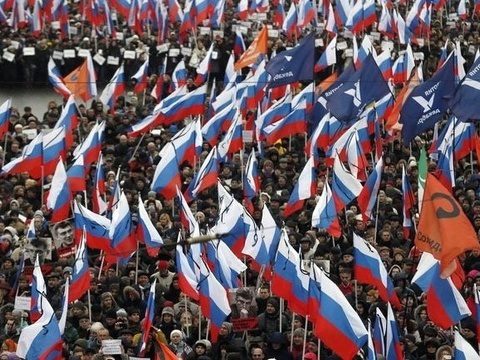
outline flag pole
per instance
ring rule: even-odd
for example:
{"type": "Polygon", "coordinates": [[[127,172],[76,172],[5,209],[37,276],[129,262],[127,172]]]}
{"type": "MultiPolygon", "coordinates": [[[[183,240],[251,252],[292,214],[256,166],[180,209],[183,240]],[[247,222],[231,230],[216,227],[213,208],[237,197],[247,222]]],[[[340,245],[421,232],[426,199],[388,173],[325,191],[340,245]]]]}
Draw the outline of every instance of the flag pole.
{"type": "Polygon", "coordinates": [[[281,296],[280,298],[280,312],[279,310],[280,317],[279,326],[279,330],[280,334],[282,332],[283,324],[283,318],[282,314],[284,313],[284,300],[281,296]]]}
{"type": "Polygon", "coordinates": [[[2,166],[6,165],[5,164],[7,148],[8,136],[8,130],[5,134],[4,146],[3,151],[3,159],[2,166]]]}
{"type": "Polygon", "coordinates": [[[139,263],[139,241],[137,241],[137,247],[136,256],[136,260],[135,269],[136,267],[135,276],[135,283],[137,284],[138,279],[139,263]]]}
{"type": "Polygon", "coordinates": [[[44,203],[44,181],[45,183],[44,176],[44,168],[43,161],[42,159],[41,172],[41,205],[45,204],[44,203]]]}
{"type": "Polygon", "coordinates": [[[89,319],[90,323],[92,322],[92,318],[91,301],[91,296],[90,289],[88,289],[87,294],[88,303],[88,307],[89,319]]]}
{"type": "Polygon", "coordinates": [[[201,340],[201,328],[202,318],[201,311],[201,307],[199,307],[198,312],[199,319],[198,330],[198,340],[201,340]]]}
{"type": "Polygon", "coordinates": [[[99,272],[98,276],[98,280],[100,280],[103,267],[105,258],[104,252],[105,251],[101,250],[100,253],[101,260],[99,272]]]}
{"type": "MultiPolygon", "coordinates": [[[[187,321],[186,329],[186,333],[187,337],[190,337],[190,326],[187,321]]],[[[185,311],[189,310],[188,309],[188,303],[187,296],[184,297],[185,307],[185,311]]]]}
{"type": "Polygon", "coordinates": [[[375,225],[374,242],[375,247],[377,245],[377,241],[378,223],[379,205],[379,197],[377,192],[376,214],[375,212],[375,225]]]}
{"type": "Polygon", "coordinates": [[[307,328],[309,315],[307,314],[305,318],[305,327],[303,343],[302,355],[302,359],[304,359],[306,350],[307,331],[307,328]]]}
{"type": "Polygon", "coordinates": [[[293,345],[293,339],[294,327],[294,323],[295,317],[296,315],[294,311],[292,314],[291,328],[290,345],[290,351],[292,351],[293,345]]]}

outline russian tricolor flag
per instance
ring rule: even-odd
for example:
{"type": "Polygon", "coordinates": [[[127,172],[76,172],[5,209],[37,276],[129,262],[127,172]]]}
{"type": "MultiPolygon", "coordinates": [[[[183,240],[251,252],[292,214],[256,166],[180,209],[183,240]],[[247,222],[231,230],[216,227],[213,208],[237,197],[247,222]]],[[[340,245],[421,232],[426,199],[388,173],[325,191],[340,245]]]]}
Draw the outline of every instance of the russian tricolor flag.
{"type": "Polygon", "coordinates": [[[282,29],[285,33],[288,38],[292,38],[296,35],[297,31],[297,12],[296,7],[294,2],[292,2],[290,6],[289,10],[282,25],[282,29]]]}
{"type": "Polygon", "coordinates": [[[443,279],[440,276],[440,263],[431,254],[424,252],[418,265],[417,271],[412,279],[412,283],[416,283],[427,295],[427,311],[430,319],[437,325],[444,329],[447,329],[459,322],[463,319],[471,315],[471,313],[464,299],[453,283],[450,277],[443,279]]]}
{"type": "Polygon", "coordinates": [[[54,127],[54,129],[63,127],[65,130],[65,151],[69,150],[73,143],[73,133],[77,130],[78,122],[78,116],[77,107],[73,95],[70,95],[66,103],[63,108],[60,116],[57,122],[54,127]]]}
{"type": "Polygon", "coordinates": [[[242,133],[243,131],[242,118],[241,114],[237,111],[235,119],[231,124],[224,136],[222,140],[218,145],[218,151],[219,159],[225,160],[228,154],[232,154],[239,151],[243,148],[243,138],[242,133]]]}
{"type": "Polygon", "coordinates": [[[364,283],[372,285],[376,287],[379,293],[379,295],[385,302],[389,301],[395,304],[396,307],[401,308],[397,295],[394,290],[392,282],[388,275],[381,258],[376,249],[359,236],[354,233],[353,238],[355,265],[355,277],[360,283],[364,283]]]}
{"type": "Polygon", "coordinates": [[[140,354],[144,355],[143,354],[150,336],[150,331],[153,325],[155,316],[155,299],[156,281],[156,277],[154,281],[150,286],[150,289],[145,312],[144,320],[142,328],[142,341],[140,349],[140,354]]]}
{"type": "Polygon", "coordinates": [[[207,80],[208,74],[210,70],[210,61],[212,57],[214,43],[212,43],[204,58],[202,60],[198,65],[196,69],[197,76],[194,82],[195,86],[200,86],[207,80]]]}
{"type": "Polygon", "coordinates": [[[243,178],[243,194],[245,199],[245,203],[249,206],[246,206],[249,211],[253,214],[253,208],[252,199],[258,195],[260,188],[260,179],[258,171],[258,162],[255,154],[255,150],[253,147],[251,153],[248,158],[245,170],[245,175],[243,178]]]}
{"type": "Polygon", "coordinates": [[[198,284],[199,288],[199,302],[204,316],[210,319],[211,329],[211,338],[214,343],[217,340],[218,334],[223,322],[231,312],[231,309],[228,300],[226,291],[219,281],[215,277],[205,262],[201,259],[199,259],[200,277],[198,284]]]}
{"type": "Polygon", "coordinates": [[[85,166],[89,166],[89,165],[97,160],[99,152],[100,152],[103,140],[105,127],[105,120],[100,123],[96,123],[93,127],[85,140],[81,144],[77,146],[73,153],[75,159],[82,155],[84,158],[84,162],[85,166]]]}
{"type": "Polygon", "coordinates": [[[191,181],[187,190],[184,194],[186,201],[190,202],[197,197],[199,193],[206,189],[216,185],[218,180],[219,166],[219,162],[217,148],[213,147],[207,156],[204,160],[199,170],[191,181]]]}
{"type": "Polygon", "coordinates": [[[266,110],[255,119],[256,135],[256,140],[258,141],[265,140],[265,135],[262,130],[269,125],[287,116],[291,111],[291,107],[292,97],[290,91],[287,91],[286,95],[282,98],[275,102],[266,110]]]}
{"type": "Polygon", "coordinates": [[[174,146],[169,142],[162,148],[163,155],[156,167],[151,186],[151,190],[161,194],[168,200],[173,198],[176,194],[176,188],[181,186],[181,180],[179,170],[179,165],[174,146]]]}
{"type": "Polygon", "coordinates": [[[54,62],[53,58],[50,58],[48,65],[48,77],[50,82],[54,88],[55,91],[60,95],[65,98],[70,97],[72,94],[70,90],[65,84],[61,76],[60,72],[56,66],[55,62],[54,62]]]}
{"type": "Polygon", "coordinates": [[[63,127],[59,127],[44,135],[43,138],[43,176],[45,177],[53,174],[57,166],[57,164],[60,158],[65,158],[66,149],[65,144],[65,130],[63,127]]]}
{"type": "Polygon", "coordinates": [[[298,211],[302,208],[304,204],[304,200],[308,199],[315,195],[316,191],[315,161],[313,157],[310,157],[299,176],[283,213],[283,217],[287,217],[294,213],[298,211]]]}
{"type": "Polygon", "coordinates": [[[244,210],[243,206],[230,195],[219,183],[219,191],[223,191],[224,196],[219,196],[220,201],[219,214],[221,214],[216,224],[216,229],[217,233],[222,234],[222,239],[232,250],[237,255],[241,254],[245,244],[245,233],[244,210]]]}
{"type": "Polygon", "coordinates": [[[480,360],[480,356],[468,341],[462,336],[458,330],[456,330],[455,333],[454,343],[455,347],[454,358],[456,360],[480,360]]]}
{"type": "Polygon", "coordinates": [[[111,226],[109,230],[109,236],[111,240],[112,254],[121,257],[125,257],[133,253],[137,248],[137,243],[135,238],[132,233],[132,221],[128,201],[123,191],[122,192],[116,207],[113,209],[111,226]]]}
{"type": "MultiPolygon", "coordinates": [[[[182,291],[188,296],[193,299],[198,301],[199,297],[198,288],[198,281],[197,276],[195,272],[191,267],[187,258],[183,251],[182,247],[179,245],[177,245],[176,250],[176,260],[177,272],[179,280],[179,286],[182,291]]],[[[180,233],[179,234],[179,240],[181,240],[180,233]]]]}
{"type": "Polygon", "coordinates": [[[126,82],[125,84],[126,79],[124,69],[124,64],[122,64],[117,70],[112,77],[110,81],[104,89],[100,97],[100,101],[104,104],[109,107],[109,111],[112,113],[114,112],[114,108],[117,98],[123,94],[126,88],[126,82]]]}
{"type": "Polygon", "coordinates": [[[315,72],[319,72],[325,69],[329,66],[336,64],[337,61],[336,56],[336,52],[337,36],[335,35],[334,37],[329,43],[320,57],[314,68],[315,72]]]}
{"type": "Polygon", "coordinates": [[[237,109],[233,100],[228,105],[219,111],[215,113],[201,129],[204,140],[208,142],[212,146],[217,145],[219,137],[222,132],[226,132],[230,126],[235,117],[237,113],[237,109]]]}
{"type": "Polygon", "coordinates": [[[69,186],[72,193],[84,191],[86,190],[86,186],[85,177],[86,177],[84,164],[83,163],[83,156],[79,156],[67,171],[67,174],[69,186]]]}
{"type": "Polygon", "coordinates": [[[357,199],[358,204],[361,211],[365,219],[370,219],[372,216],[372,211],[376,203],[377,196],[380,185],[383,168],[383,158],[380,158],[375,167],[368,177],[357,199]]]}
{"type": "Polygon", "coordinates": [[[298,105],[284,118],[272,124],[267,126],[262,130],[265,135],[267,144],[273,144],[278,140],[285,137],[292,135],[306,132],[307,128],[306,123],[306,113],[307,105],[306,101],[300,101],[298,105]]]}
{"type": "Polygon", "coordinates": [[[162,125],[169,125],[182,120],[188,116],[201,115],[205,112],[205,102],[206,96],[207,84],[206,84],[186,94],[168,107],[162,108],[161,112],[162,116],[162,125]]]}
{"type": "Polygon", "coordinates": [[[387,308],[386,331],[386,359],[399,360],[404,359],[403,352],[402,348],[400,344],[400,339],[398,331],[399,328],[392,309],[390,303],[387,303],[387,308]]]}
{"type": "Polygon", "coordinates": [[[258,265],[268,266],[273,264],[282,235],[282,231],[277,225],[267,206],[264,204],[262,211],[262,218],[259,230],[253,221],[251,230],[252,234],[247,234],[244,248],[243,248],[242,253],[251,257],[258,265]]]}
{"type": "Polygon", "coordinates": [[[11,111],[11,99],[9,99],[3,103],[0,107],[0,137],[3,138],[4,136],[8,131],[10,117],[11,111]]]}
{"type": "Polygon", "coordinates": [[[23,328],[20,334],[16,351],[16,355],[21,358],[26,360],[43,359],[58,359],[62,358],[62,349],[63,341],[61,335],[59,324],[56,317],[53,309],[46,297],[46,289],[40,296],[40,305],[43,313],[41,317],[34,323],[23,328]]]}
{"type": "Polygon", "coordinates": [[[46,205],[48,209],[52,210],[51,218],[50,222],[54,223],[62,221],[68,218],[70,214],[70,203],[72,195],[68,183],[67,175],[62,158],[60,158],[57,165],[51,184],[51,188],[46,201],[46,205]]]}
{"type": "Polygon", "coordinates": [[[222,284],[224,288],[228,289],[239,288],[239,275],[247,269],[246,265],[240,260],[237,257],[223,241],[218,240],[214,240],[207,243],[206,248],[206,255],[208,263],[213,264],[212,271],[216,279],[222,284]]]}
{"type": "Polygon", "coordinates": [[[40,132],[24,149],[21,156],[12,160],[8,163],[2,167],[2,172],[13,175],[15,174],[19,174],[24,172],[28,172],[30,177],[36,179],[40,179],[42,176],[42,172],[41,170],[43,157],[42,154],[43,144],[42,146],[43,140],[42,142],[43,136],[40,132]]]}
{"type": "Polygon", "coordinates": [[[30,313],[30,317],[33,322],[39,319],[43,313],[42,300],[46,300],[41,296],[46,294],[46,286],[45,282],[40,266],[39,260],[37,255],[34,261],[34,268],[32,276],[31,292],[30,313]]]}
{"type": "Polygon", "coordinates": [[[337,215],[337,211],[332,193],[329,185],[326,181],[321,195],[312,214],[312,227],[319,229],[326,229],[328,233],[335,237],[339,237],[342,233],[338,219],[337,215]]]}
{"type": "MultiPolygon", "coordinates": [[[[97,161],[94,175],[93,180],[92,208],[92,210],[98,214],[103,215],[105,214],[113,202],[116,194],[115,192],[111,197],[111,201],[108,205],[104,198],[106,189],[105,186],[104,170],[103,165],[103,155],[100,151],[99,156],[97,161]]],[[[118,182],[115,182],[114,190],[117,190],[118,186],[118,182]]]]}
{"type": "MultiPolygon", "coordinates": [[[[180,130],[171,138],[170,143],[174,148],[179,165],[186,161],[193,166],[195,157],[199,156],[203,142],[200,124],[200,120],[198,119],[191,122],[180,130]]],[[[163,149],[159,152],[159,156],[163,157],[164,153],[163,149]]]]}
{"type": "Polygon", "coordinates": [[[75,261],[73,267],[72,277],[69,294],[68,301],[70,303],[75,301],[81,298],[90,288],[90,282],[91,278],[89,268],[88,259],[88,255],[86,243],[86,232],[83,228],[81,239],[75,256],[75,261]]]}
{"type": "Polygon", "coordinates": [[[332,183],[332,190],[334,198],[337,211],[341,210],[353,200],[360,194],[362,190],[362,186],[359,180],[356,179],[351,173],[352,172],[347,171],[343,164],[337,155],[334,161],[332,183]]]}
{"type": "Polygon", "coordinates": [[[143,63],[139,68],[135,74],[130,79],[135,80],[135,85],[134,92],[138,94],[139,93],[141,92],[147,87],[148,73],[149,58],[147,57],[143,63]]]}
{"type": "Polygon", "coordinates": [[[158,254],[161,247],[164,243],[162,238],[158,231],[155,227],[151,220],[149,215],[146,210],[143,202],[140,196],[139,199],[138,207],[139,215],[139,221],[136,230],[136,237],[141,241],[145,243],[148,255],[155,258],[158,254]]]}
{"type": "Polygon", "coordinates": [[[333,350],[337,355],[344,359],[350,359],[354,357],[360,349],[367,343],[368,337],[368,332],[359,316],[337,286],[316,264],[312,264],[310,277],[308,309],[314,323],[314,332],[326,346],[333,350]]]}
{"type": "Polygon", "coordinates": [[[109,230],[111,226],[111,221],[107,218],[91,211],[82,205],[75,201],[74,204],[74,213],[75,233],[76,243],[79,243],[82,236],[83,229],[85,229],[88,246],[93,249],[98,249],[106,251],[111,251],[111,241],[109,235],[109,230]]]}
{"type": "Polygon", "coordinates": [[[162,118],[161,109],[168,106],[172,104],[181,98],[187,93],[186,87],[180,87],[158,103],[153,110],[151,114],[147,116],[135,124],[133,124],[129,130],[129,136],[135,137],[156,127],[161,124],[162,118]]]}

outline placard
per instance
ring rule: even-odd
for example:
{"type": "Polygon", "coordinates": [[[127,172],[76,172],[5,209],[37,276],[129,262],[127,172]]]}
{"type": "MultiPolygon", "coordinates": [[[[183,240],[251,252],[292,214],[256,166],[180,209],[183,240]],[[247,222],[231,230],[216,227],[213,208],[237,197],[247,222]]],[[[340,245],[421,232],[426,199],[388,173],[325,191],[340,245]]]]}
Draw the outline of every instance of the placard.
{"type": "Polygon", "coordinates": [[[275,29],[272,29],[268,30],[268,37],[273,38],[278,38],[279,36],[279,31],[275,29]]]}
{"type": "Polygon", "coordinates": [[[253,141],[253,130],[243,130],[242,132],[243,142],[246,143],[252,143],[253,141]]]}
{"type": "Polygon", "coordinates": [[[337,50],[343,50],[347,49],[348,46],[347,43],[344,41],[340,42],[338,42],[337,45],[337,50]]]}
{"type": "Polygon", "coordinates": [[[264,21],[267,20],[267,14],[265,13],[258,13],[257,19],[260,21],[264,21]]]}
{"type": "Polygon", "coordinates": [[[353,34],[350,30],[346,29],[345,28],[343,35],[344,38],[353,38],[353,34]]]}
{"type": "Polygon", "coordinates": [[[53,30],[59,30],[60,28],[60,22],[58,21],[53,21],[50,23],[53,30]]]}
{"type": "Polygon", "coordinates": [[[78,33],[78,29],[76,27],[70,26],[69,25],[68,30],[71,35],[77,35],[78,33]]]}
{"type": "Polygon", "coordinates": [[[122,354],[122,343],[121,339],[110,339],[108,340],[102,340],[102,346],[101,350],[104,355],[115,355],[122,354]]]}
{"type": "Polygon", "coordinates": [[[119,63],[119,59],[118,57],[108,56],[107,59],[107,64],[110,65],[117,65],[118,67],[119,63]]]}
{"type": "Polygon", "coordinates": [[[168,56],[171,57],[176,57],[180,55],[180,49],[176,48],[171,48],[173,49],[169,49],[168,56]]]}
{"type": "Polygon", "coordinates": [[[414,60],[424,60],[424,53],[422,52],[414,52],[413,54],[414,60]]]}
{"type": "Polygon", "coordinates": [[[23,49],[23,55],[26,56],[34,56],[35,54],[35,47],[26,47],[24,48],[23,49]]]}
{"type": "Polygon", "coordinates": [[[62,60],[63,58],[63,53],[62,51],[54,50],[52,56],[53,59],[56,60],[62,60]]]}
{"type": "Polygon", "coordinates": [[[14,309],[19,310],[23,310],[30,311],[31,309],[31,297],[21,296],[16,296],[15,299],[14,305],[14,309]]]}
{"type": "Polygon", "coordinates": [[[167,52],[169,48],[169,44],[160,44],[162,45],[158,45],[157,48],[156,48],[159,53],[163,53],[167,52]]]}
{"type": "Polygon", "coordinates": [[[75,50],[73,49],[67,49],[63,50],[63,57],[66,58],[74,58],[76,57],[75,50]]]}
{"type": "Polygon", "coordinates": [[[380,41],[381,37],[381,34],[379,32],[375,32],[371,31],[369,35],[371,36],[374,41],[380,41]]]}
{"type": "Polygon", "coordinates": [[[136,55],[135,51],[131,50],[125,50],[125,51],[123,55],[124,58],[127,59],[135,59],[136,55]]]}
{"type": "Polygon", "coordinates": [[[10,62],[13,62],[15,58],[15,54],[8,51],[4,51],[3,54],[2,58],[10,62]]]}
{"type": "Polygon", "coordinates": [[[105,63],[106,59],[100,54],[98,53],[94,55],[93,60],[99,64],[101,66],[105,63]]]}
{"type": "Polygon", "coordinates": [[[347,57],[353,57],[353,49],[349,48],[348,48],[346,50],[345,48],[344,55],[347,57]]]}
{"type": "Polygon", "coordinates": [[[20,43],[18,41],[12,40],[11,39],[10,46],[12,46],[16,49],[18,49],[20,45],[20,43]]]}
{"type": "Polygon", "coordinates": [[[324,46],[324,44],[323,39],[319,38],[320,39],[315,39],[315,47],[320,47],[324,46]]]}
{"type": "Polygon", "coordinates": [[[381,44],[382,51],[388,50],[392,51],[394,48],[394,43],[391,41],[382,41],[381,44]]]}
{"type": "Polygon", "coordinates": [[[182,47],[181,49],[181,53],[183,56],[190,57],[192,53],[192,49],[187,47],[182,47]]]}
{"type": "Polygon", "coordinates": [[[448,19],[452,21],[456,21],[460,18],[459,17],[457,13],[449,13],[448,15],[448,19]]]}
{"type": "Polygon", "coordinates": [[[239,32],[243,35],[247,35],[248,33],[248,28],[246,26],[242,25],[238,26],[238,28],[239,32]]]}
{"type": "Polygon", "coordinates": [[[124,40],[124,34],[121,32],[116,32],[116,39],[122,41],[124,40]]]}
{"type": "Polygon", "coordinates": [[[214,39],[218,36],[222,38],[224,37],[224,32],[221,30],[213,30],[212,33],[212,35],[214,39]]]}
{"type": "Polygon", "coordinates": [[[37,135],[37,130],[35,129],[30,129],[26,128],[28,129],[23,129],[22,132],[26,136],[28,140],[33,140],[37,135]]]}
{"type": "Polygon", "coordinates": [[[78,52],[78,56],[81,57],[85,58],[89,56],[90,52],[88,49],[79,49],[78,52]]]}
{"type": "Polygon", "coordinates": [[[210,31],[211,31],[209,27],[199,27],[199,34],[202,35],[210,35],[210,31]]]}
{"type": "Polygon", "coordinates": [[[257,328],[258,324],[258,319],[254,317],[250,317],[248,318],[243,318],[231,319],[231,320],[233,327],[233,331],[236,332],[240,332],[252,330],[257,328]]]}

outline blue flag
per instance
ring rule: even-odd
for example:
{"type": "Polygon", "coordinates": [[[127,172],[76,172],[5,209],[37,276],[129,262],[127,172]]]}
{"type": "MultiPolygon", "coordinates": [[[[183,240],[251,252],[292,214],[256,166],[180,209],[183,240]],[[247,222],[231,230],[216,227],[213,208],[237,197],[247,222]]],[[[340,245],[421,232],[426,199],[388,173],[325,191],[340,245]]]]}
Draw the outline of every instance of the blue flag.
{"type": "Polygon", "coordinates": [[[314,76],[315,52],[315,33],[310,33],[294,48],[281,52],[271,59],[266,66],[266,71],[272,76],[268,87],[273,88],[284,85],[289,84],[293,82],[305,80],[313,80],[314,76]]]}
{"type": "Polygon", "coordinates": [[[388,85],[383,78],[382,73],[371,54],[369,54],[360,69],[356,71],[338,87],[331,86],[330,89],[335,90],[335,93],[327,99],[327,107],[332,115],[339,120],[345,122],[353,120],[361,113],[365,106],[374,101],[379,100],[390,92],[388,85]]]}
{"type": "Polygon", "coordinates": [[[454,93],[455,87],[454,57],[450,56],[446,63],[427,81],[417,86],[410,94],[407,98],[402,109],[399,122],[403,124],[402,133],[404,144],[408,144],[416,135],[434,127],[435,123],[442,118],[448,107],[449,101],[454,93]]]}
{"type": "Polygon", "coordinates": [[[476,120],[480,120],[480,102],[478,101],[480,94],[480,56],[474,63],[457,89],[453,98],[450,104],[451,109],[455,116],[461,121],[476,120]]]}

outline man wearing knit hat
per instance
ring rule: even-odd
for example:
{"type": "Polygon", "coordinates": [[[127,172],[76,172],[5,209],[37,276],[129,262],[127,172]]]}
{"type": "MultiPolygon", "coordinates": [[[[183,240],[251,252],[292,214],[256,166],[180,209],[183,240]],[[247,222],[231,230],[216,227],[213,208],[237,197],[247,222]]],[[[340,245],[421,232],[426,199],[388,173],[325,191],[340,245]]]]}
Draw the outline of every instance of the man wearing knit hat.
{"type": "Polygon", "coordinates": [[[152,277],[157,279],[157,286],[158,284],[165,293],[168,289],[169,289],[174,277],[175,273],[170,271],[169,270],[169,261],[165,260],[160,260],[158,263],[158,267],[159,271],[153,274],[152,277]]]}

